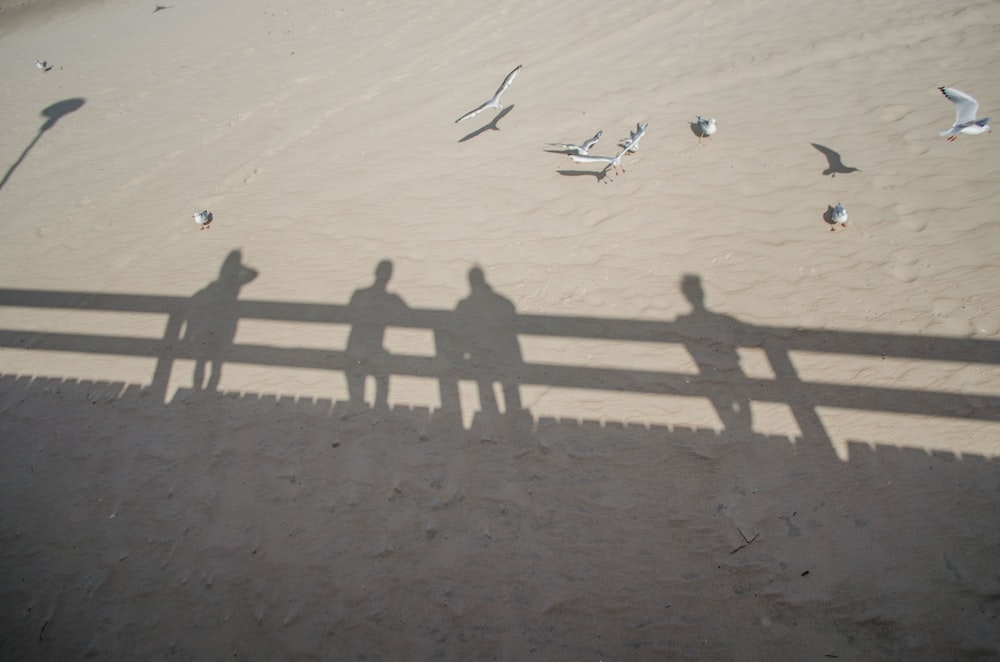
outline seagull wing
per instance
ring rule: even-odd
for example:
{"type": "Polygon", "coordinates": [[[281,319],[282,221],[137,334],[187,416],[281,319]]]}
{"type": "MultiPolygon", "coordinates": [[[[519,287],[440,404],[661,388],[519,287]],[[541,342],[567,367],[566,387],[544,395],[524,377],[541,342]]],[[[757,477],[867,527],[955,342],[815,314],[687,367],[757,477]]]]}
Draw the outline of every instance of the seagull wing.
{"type": "Polygon", "coordinates": [[[823,154],[831,165],[839,164],[841,160],[839,153],[825,146],[815,143],[811,143],[812,146],[823,154]]]}
{"type": "Polygon", "coordinates": [[[630,137],[620,142],[619,145],[623,147],[623,151],[637,151],[639,140],[645,135],[646,125],[638,123],[636,131],[631,133],[630,137]]]}
{"type": "Polygon", "coordinates": [[[961,125],[975,120],[979,105],[977,101],[971,96],[954,88],[944,87],[939,88],[943,95],[955,104],[956,112],[956,118],[955,125],[961,125]]]}
{"type": "Polygon", "coordinates": [[[508,74],[495,93],[494,98],[498,100],[502,94],[510,85],[521,69],[523,65],[518,65],[515,69],[508,74]]]}
{"type": "Polygon", "coordinates": [[[614,157],[587,155],[570,155],[573,161],[579,163],[599,163],[610,164],[614,163],[615,159],[614,157]]]}
{"type": "Polygon", "coordinates": [[[603,130],[599,130],[592,138],[586,141],[582,145],[584,151],[589,151],[600,139],[603,135],[603,130]]]}
{"type": "Polygon", "coordinates": [[[481,105],[475,109],[468,112],[456,120],[455,123],[459,123],[463,121],[471,118],[477,115],[492,106],[494,100],[492,99],[481,105]]]}

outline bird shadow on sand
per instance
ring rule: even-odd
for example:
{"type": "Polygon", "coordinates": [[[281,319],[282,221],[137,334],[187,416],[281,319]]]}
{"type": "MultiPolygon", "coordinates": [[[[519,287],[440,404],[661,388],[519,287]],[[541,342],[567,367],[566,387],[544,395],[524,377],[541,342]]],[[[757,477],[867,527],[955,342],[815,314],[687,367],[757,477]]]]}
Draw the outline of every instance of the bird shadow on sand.
{"type": "Polygon", "coordinates": [[[472,139],[487,131],[491,130],[500,131],[499,122],[502,119],[514,109],[514,104],[511,104],[503,109],[495,116],[491,122],[459,139],[458,142],[464,142],[472,139]]]}
{"type": "Polygon", "coordinates": [[[594,171],[590,170],[556,170],[560,175],[570,177],[593,176],[597,182],[605,181],[609,175],[607,170],[594,171]]]}
{"type": "Polygon", "coordinates": [[[828,162],[828,166],[821,174],[833,177],[837,174],[847,174],[860,171],[858,168],[847,166],[843,164],[841,156],[839,153],[823,145],[811,143],[812,146],[826,157],[828,162]]]}

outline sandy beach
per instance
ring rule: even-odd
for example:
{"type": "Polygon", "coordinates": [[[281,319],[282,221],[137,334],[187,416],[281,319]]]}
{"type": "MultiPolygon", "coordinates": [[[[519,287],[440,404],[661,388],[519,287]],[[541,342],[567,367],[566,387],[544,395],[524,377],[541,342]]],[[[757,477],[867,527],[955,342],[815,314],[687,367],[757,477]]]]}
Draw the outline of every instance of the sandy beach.
{"type": "Polygon", "coordinates": [[[976,96],[980,117],[1000,114],[1000,4],[971,3],[643,2],[363,2],[233,0],[0,2],[0,224],[0,579],[0,657],[6,659],[587,660],[1000,659],[1000,135],[938,136],[955,121],[955,107],[937,88],[947,85],[976,96]],[[590,154],[615,157],[638,124],[648,125],[640,146],[615,169],[576,161],[552,143],[578,143],[603,130],[590,154]],[[499,108],[454,121],[489,98],[519,64],[499,108]],[[697,117],[717,118],[717,134],[699,137],[697,117]],[[846,227],[829,221],[838,201],[850,212],[846,227]],[[202,230],[191,217],[204,208],[213,220],[202,230]]]}

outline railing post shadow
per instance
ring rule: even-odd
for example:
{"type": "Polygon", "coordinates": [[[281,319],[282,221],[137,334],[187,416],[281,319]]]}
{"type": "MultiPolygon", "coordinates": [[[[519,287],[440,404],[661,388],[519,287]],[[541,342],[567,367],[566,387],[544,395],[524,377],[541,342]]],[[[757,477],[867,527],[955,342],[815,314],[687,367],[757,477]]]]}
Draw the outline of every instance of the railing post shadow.
{"type": "Polygon", "coordinates": [[[184,315],[175,311],[169,315],[161,344],[158,352],[157,361],[149,391],[152,396],[162,403],[166,403],[167,394],[173,363],[178,354],[177,349],[180,342],[180,334],[184,321],[184,315]]]}
{"type": "Polygon", "coordinates": [[[802,396],[805,387],[799,378],[791,361],[787,349],[783,347],[779,348],[774,346],[772,341],[765,341],[765,350],[777,383],[786,394],[785,403],[790,407],[802,434],[802,441],[807,442],[825,442],[832,450],[832,442],[812,403],[802,396]]]}

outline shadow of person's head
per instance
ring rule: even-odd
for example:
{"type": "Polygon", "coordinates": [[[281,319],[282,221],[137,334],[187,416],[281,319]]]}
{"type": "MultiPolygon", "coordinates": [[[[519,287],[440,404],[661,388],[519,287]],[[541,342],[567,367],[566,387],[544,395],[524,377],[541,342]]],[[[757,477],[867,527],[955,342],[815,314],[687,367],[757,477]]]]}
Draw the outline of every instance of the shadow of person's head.
{"type": "Polygon", "coordinates": [[[473,266],[468,273],[468,278],[471,290],[474,291],[481,290],[489,287],[486,283],[485,276],[483,269],[478,266],[473,266]]]}
{"type": "Polygon", "coordinates": [[[228,254],[220,270],[219,281],[229,287],[237,289],[250,282],[258,276],[258,272],[242,264],[242,252],[238,249],[234,249],[228,254]]]}
{"type": "Polygon", "coordinates": [[[692,274],[685,274],[682,279],[681,284],[681,290],[687,300],[691,303],[695,310],[704,310],[704,292],[701,280],[699,276],[692,274]]]}
{"type": "Polygon", "coordinates": [[[382,260],[377,265],[375,272],[375,283],[384,288],[388,283],[392,276],[393,270],[393,263],[388,260],[382,260]]]}

